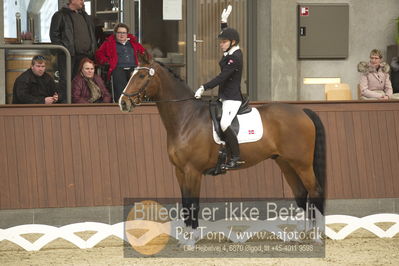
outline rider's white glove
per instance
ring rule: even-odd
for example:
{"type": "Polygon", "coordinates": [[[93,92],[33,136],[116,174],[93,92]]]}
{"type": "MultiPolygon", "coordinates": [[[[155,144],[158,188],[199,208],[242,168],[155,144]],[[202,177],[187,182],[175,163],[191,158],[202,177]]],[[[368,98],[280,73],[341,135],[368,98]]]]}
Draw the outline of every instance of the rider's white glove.
{"type": "Polygon", "coordinates": [[[195,98],[197,99],[200,99],[205,90],[203,86],[201,85],[199,89],[198,88],[195,94],[195,98]]]}
{"type": "Polygon", "coordinates": [[[227,23],[227,20],[232,10],[232,6],[230,5],[228,5],[227,9],[224,9],[221,15],[221,22],[223,23],[227,23]]]}

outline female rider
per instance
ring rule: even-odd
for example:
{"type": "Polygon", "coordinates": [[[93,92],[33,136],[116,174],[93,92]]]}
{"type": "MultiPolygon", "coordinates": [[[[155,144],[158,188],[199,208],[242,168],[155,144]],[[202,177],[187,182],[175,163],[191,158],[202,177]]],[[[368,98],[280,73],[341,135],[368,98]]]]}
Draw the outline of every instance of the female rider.
{"type": "Polygon", "coordinates": [[[223,109],[221,121],[221,127],[224,134],[224,138],[231,154],[230,159],[225,166],[226,169],[234,169],[239,167],[239,165],[243,163],[240,159],[240,155],[239,146],[236,134],[231,127],[231,123],[240,108],[243,99],[241,92],[241,81],[243,65],[243,57],[239,45],[239,34],[235,29],[227,27],[227,20],[232,8],[230,4],[227,9],[224,9],[221,18],[221,26],[222,30],[218,36],[220,43],[220,47],[224,53],[222,58],[219,63],[221,70],[220,74],[208,82],[200,86],[200,88],[196,91],[195,96],[199,100],[204,91],[219,86],[219,93],[218,95],[222,103],[223,109]]]}

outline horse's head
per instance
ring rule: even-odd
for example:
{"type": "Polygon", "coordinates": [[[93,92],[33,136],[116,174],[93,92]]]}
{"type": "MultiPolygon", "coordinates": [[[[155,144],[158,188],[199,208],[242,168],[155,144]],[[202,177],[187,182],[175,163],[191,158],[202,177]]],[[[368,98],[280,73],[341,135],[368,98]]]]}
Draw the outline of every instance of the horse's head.
{"type": "Polygon", "coordinates": [[[136,105],[140,105],[145,98],[150,98],[156,95],[158,87],[158,82],[156,76],[155,64],[152,60],[150,56],[146,50],[145,53],[138,55],[139,62],[139,66],[135,69],[126,86],[119,100],[119,104],[121,111],[128,112],[132,111],[136,105]]]}

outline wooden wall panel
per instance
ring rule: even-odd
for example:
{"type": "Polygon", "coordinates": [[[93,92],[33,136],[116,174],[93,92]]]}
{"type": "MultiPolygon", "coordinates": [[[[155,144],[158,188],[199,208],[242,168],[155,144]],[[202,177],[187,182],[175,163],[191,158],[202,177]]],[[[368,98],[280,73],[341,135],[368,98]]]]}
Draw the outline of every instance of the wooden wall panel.
{"type": "Polygon", "coordinates": [[[388,144],[389,137],[387,121],[388,116],[391,111],[377,113],[378,125],[380,145],[381,153],[382,165],[381,165],[383,169],[382,173],[384,177],[384,194],[389,197],[392,197],[394,194],[391,167],[392,169],[390,158],[385,156],[390,153],[389,146],[395,142],[395,140],[388,144]]]}
{"type": "Polygon", "coordinates": [[[72,139],[71,128],[70,117],[66,116],[61,116],[60,118],[62,137],[60,143],[57,145],[62,145],[63,167],[65,180],[66,198],[66,207],[72,207],[76,206],[76,188],[74,170],[72,146],[76,144],[73,138],[72,139]]]}
{"type": "Polygon", "coordinates": [[[153,150],[158,148],[154,146],[153,147],[152,130],[150,122],[151,120],[151,115],[143,115],[142,118],[143,144],[144,142],[144,152],[137,156],[144,156],[144,162],[145,162],[143,166],[145,170],[145,174],[147,183],[147,196],[152,197],[157,197],[156,182],[155,175],[155,171],[156,165],[154,159],[153,150]]]}
{"type": "Polygon", "coordinates": [[[369,113],[367,112],[362,112],[361,117],[362,115],[362,130],[361,134],[363,135],[364,141],[365,152],[366,160],[366,169],[367,169],[366,173],[367,179],[365,180],[369,189],[369,195],[372,197],[377,197],[376,187],[374,181],[375,179],[374,160],[371,131],[370,127],[369,118],[369,113]]]}
{"type": "Polygon", "coordinates": [[[116,157],[112,160],[116,160],[118,168],[118,174],[114,178],[119,179],[119,184],[120,194],[123,198],[123,195],[129,195],[129,180],[128,180],[130,176],[128,168],[129,162],[130,160],[134,160],[134,157],[130,155],[131,147],[126,146],[126,133],[125,128],[126,126],[124,122],[127,119],[122,115],[115,115],[113,119],[115,121],[115,125],[114,129],[116,132],[115,136],[116,140],[116,152],[117,150],[116,157]]]}
{"type": "Polygon", "coordinates": [[[78,115],[78,124],[80,131],[80,137],[81,153],[83,176],[82,175],[83,183],[83,194],[84,202],[90,206],[94,206],[93,193],[92,175],[91,162],[91,153],[94,152],[90,150],[90,146],[89,144],[90,140],[88,122],[88,115],[78,115]]]}
{"type": "Polygon", "coordinates": [[[83,170],[82,153],[80,132],[79,121],[79,115],[70,115],[71,133],[71,146],[73,155],[72,157],[74,180],[75,181],[74,185],[76,193],[76,206],[82,206],[85,202],[84,195],[85,195],[84,191],[83,170]]]}
{"type": "Polygon", "coordinates": [[[2,185],[0,187],[2,188],[0,194],[0,206],[3,208],[7,208],[5,209],[11,208],[11,190],[9,182],[8,165],[8,155],[6,144],[7,142],[5,129],[5,118],[0,116],[0,148],[2,152],[0,154],[1,158],[0,159],[0,181],[2,185]]]}
{"type": "Polygon", "coordinates": [[[47,201],[48,207],[55,207],[60,206],[57,204],[56,185],[56,181],[55,168],[54,164],[55,156],[53,148],[56,144],[52,142],[53,138],[52,131],[52,119],[48,114],[42,117],[43,136],[42,134],[43,140],[43,145],[42,147],[44,151],[44,158],[43,156],[45,174],[47,187],[47,201]]]}
{"type": "MultiPolygon", "coordinates": [[[[42,106],[0,106],[0,183],[0,209],[119,205],[123,205],[123,197],[156,197],[160,198],[181,197],[173,166],[168,159],[166,143],[166,133],[155,106],[150,104],[143,105],[130,114],[122,114],[116,106],[111,105],[62,105],[54,107],[42,106]]],[[[310,103],[302,102],[296,104],[315,110],[319,115],[325,126],[327,134],[327,198],[394,198],[399,196],[398,162],[399,158],[399,102],[379,103],[347,102],[310,103]]],[[[215,198],[292,197],[292,193],[277,165],[273,160],[268,160],[248,169],[233,172],[220,176],[207,176],[203,178],[201,196],[215,198]]]]}
{"type": "Polygon", "coordinates": [[[347,145],[346,153],[347,157],[346,166],[348,169],[348,174],[346,175],[351,187],[351,195],[358,198],[361,196],[361,192],[359,183],[359,179],[351,177],[359,176],[358,172],[357,155],[354,151],[356,151],[356,144],[354,132],[354,121],[352,112],[344,112],[343,115],[344,116],[343,127],[345,130],[345,137],[347,145]]]}
{"type": "Polygon", "coordinates": [[[137,180],[138,186],[138,190],[139,192],[137,196],[140,197],[147,197],[149,188],[148,190],[147,182],[145,165],[144,150],[145,149],[144,144],[144,138],[148,137],[143,135],[142,126],[143,128],[143,123],[141,115],[139,116],[134,116],[134,122],[133,120],[134,125],[133,130],[134,128],[134,140],[135,144],[134,149],[134,155],[134,159],[136,162],[137,167],[137,171],[134,176],[137,180]]]}
{"type": "Polygon", "coordinates": [[[98,206],[99,205],[104,205],[103,199],[104,195],[103,192],[102,173],[100,163],[100,151],[101,141],[99,137],[99,133],[97,120],[97,116],[93,115],[88,115],[89,139],[89,147],[88,151],[90,152],[91,176],[90,182],[94,185],[92,185],[93,191],[93,197],[94,205],[98,206]]]}
{"type": "Polygon", "coordinates": [[[399,160],[399,111],[393,111],[392,114],[393,114],[393,118],[392,131],[390,131],[389,136],[390,134],[390,139],[394,139],[395,141],[391,143],[390,147],[392,148],[392,154],[393,152],[391,159],[392,163],[395,167],[393,168],[393,172],[394,180],[393,178],[394,184],[394,190],[396,193],[399,189],[399,180],[398,176],[399,170],[399,164],[397,163],[399,160]]]}
{"type": "Polygon", "coordinates": [[[23,117],[16,117],[14,121],[15,131],[14,130],[15,143],[17,167],[17,175],[15,178],[18,185],[19,197],[20,204],[22,208],[29,208],[29,198],[30,190],[28,184],[28,180],[29,178],[27,170],[27,163],[28,157],[25,148],[25,143],[24,130],[19,130],[24,128],[23,117]]]}
{"type": "MultiPolygon", "coordinates": [[[[33,116],[32,118],[33,122],[33,129],[35,148],[35,156],[31,159],[35,161],[36,165],[37,187],[36,189],[38,197],[39,202],[37,206],[47,206],[48,202],[48,197],[47,178],[45,162],[44,153],[44,146],[42,116],[37,117],[33,116]]],[[[11,168],[11,165],[7,166],[11,168]]],[[[35,193],[35,191],[32,192],[35,193]]]]}
{"type": "Polygon", "coordinates": [[[124,127],[126,137],[125,138],[125,144],[127,148],[126,152],[127,166],[127,171],[126,182],[128,182],[129,191],[129,195],[138,195],[139,191],[138,183],[138,179],[137,175],[134,175],[134,178],[131,178],[132,174],[137,173],[136,153],[135,152],[136,149],[134,141],[134,133],[132,129],[136,126],[133,122],[133,118],[131,116],[127,116],[125,120],[124,127]]]}
{"type": "Polygon", "coordinates": [[[106,115],[98,115],[97,118],[98,135],[99,155],[99,163],[100,173],[101,179],[99,180],[102,185],[102,195],[103,205],[112,205],[112,190],[111,183],[112,185],[111,176],[111,171],[110,169],[111,161],[108,143],[110,142],[107,136],[107,132],[106,115]]]}
{"type": "Polygon", "coordinates": [[[399,163],[399,155],[397,147],[398,147],[398,139],[396,138],[395,125],[395,112],[393,111],[389,111],[391,112],[387,112],[386,119],[387,126],[387,130],[386,135],[383,137],[386,138],[388,150],[387,149],[387,154],[391,155],[387,158],[384,159],[389,163],[390,167],[390,173],[392,185],[391,187],[393,196],[395,193],[395,189],[397,186],[398,182],[399,166],[398,161],[399,163]]]}
{"type": "MultiPolygon", "coordinates": [[[[363,130],[362,132],[361,113],[359,112],[352,112],[353,120],[353,129],[354,141],[355,149],[351,152],[354,153],[350,156],[355,159],[356,163],[358,177],[360,177],[361,177],[361,180],[358,178],[359,187],[360,193],[359,197],[365,197],[368,193],[368,185],[366,180],[368,179],[367,174],[366,164],[369,164],[365,154],[364,139],[363,130]]],[[[351,175],[350,180],[355,179],[351,175]]]]}
{"type": "Polygon", "coordinates": [[[15,132],[14,121],[13,117],[5,117],[4,122],[6,143],[5,147],[6,153],[3,154],[7,156],[7,174],[6,178],[8,179],[9,186],[10,206],[18,206],[18,208],[24,208],[23,202],[21,202],[20,191],[21,188],[18,182],[18,161],[17,156],[18,156],[15,143],[16,142],[15,137],[15,132]]]}
{"type": "Polygon", "coordinates": [[[340,185],[343,183],[341,171],[341,165],[340,161],[339,156],[334,156],[340,154],[339,148],[340,144],[338,140],[338,132],[337,123],[335,115],[335,112],[328,112],[327,115],[327,124],[326,122],[327,127],[326,132],[328,132],[328,149],[327,149],[331,159],[328,163],[330,171],[329,176],[335,176],[336,182],[328,182],[329,188],[333,193],[339,197],[346,197],[342,186],[340,185]]]}
{"type": "Polygon", "coordinates": [[[67,201],[66,192],[65,173],[64,171],[65,159],[63,158],[64,154],[64,150],[62,146],[63,134],[62,135],[61,122],[60,117],[54,117],[54,120],[52,117],[52,125],[53,139],[52,141],[53,145],[54,159],[54,163],[56,186],[56,192],[57,206],[61,204],[65,204],[67,201]]]}
{"type": "Polygon", "coordinates": [[[112,205],[121,205],[122,203],[120,183],[119,176],[119,172],[118,149],[116,139],[116,131],[121,129],[116,127],[114,115],[110,115],[106,114],[106,127],[105,129],[107,133],[106,135],[107,139],[109,156],[110,176],[111,189],[112,205]],[[109,130],[114,129],[116,130],[109,130]]]}

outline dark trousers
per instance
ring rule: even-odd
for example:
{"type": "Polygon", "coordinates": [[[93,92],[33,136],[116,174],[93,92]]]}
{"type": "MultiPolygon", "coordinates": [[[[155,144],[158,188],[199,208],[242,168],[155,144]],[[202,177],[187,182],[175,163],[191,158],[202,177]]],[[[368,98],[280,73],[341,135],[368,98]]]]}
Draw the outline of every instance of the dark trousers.
{"type": "Polygon", "coordinates": [[[113,92],[114,90],[113,96],[114,102],[118,102],[119,99],[126,85],[129,80],[131,75],[134,70],[134,67],[126,68],[117,67],[113,70],[112,74],[113,92]]]}
{"type": "MultiPolygon", "coordinates": [[[[59,82],[59,90],[58,92],[61,97],[61,98],[60,102],[65,103],[67,102],[66,81],[66,58],[65,54],[59,54],[58,57],[59,82]]],[[[74,56],[71,56],[71,82],[78,73],[80,61],[84,58],[89,56],[86,55],[78,54],[74,56]]]]}

